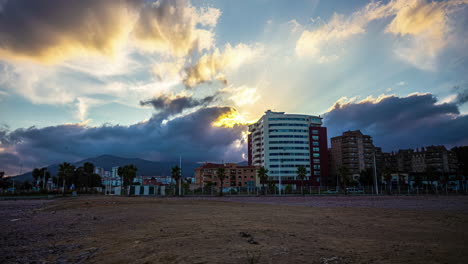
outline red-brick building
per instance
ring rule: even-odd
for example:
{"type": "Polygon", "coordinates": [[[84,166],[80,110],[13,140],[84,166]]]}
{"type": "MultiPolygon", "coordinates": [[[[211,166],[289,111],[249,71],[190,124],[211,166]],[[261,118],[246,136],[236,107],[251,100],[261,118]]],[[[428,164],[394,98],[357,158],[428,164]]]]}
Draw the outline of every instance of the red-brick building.
{"type": "Polygon", "coordinates": [[[223,188],[234,187],[255,187],[259,182],[257,179],[257,169],[260,167],[254,166],[239,166],[238,164],[234,163],[219,164],[213,163],[205,163],[205,164],[195,169],[195,173],[196,183],[199,187],[204,187],[208,183],[212,182],[214,185],[219,187],[221,183],[217,175],[218,169],[224,167],[226,176],[223,183],[223,188]]]}

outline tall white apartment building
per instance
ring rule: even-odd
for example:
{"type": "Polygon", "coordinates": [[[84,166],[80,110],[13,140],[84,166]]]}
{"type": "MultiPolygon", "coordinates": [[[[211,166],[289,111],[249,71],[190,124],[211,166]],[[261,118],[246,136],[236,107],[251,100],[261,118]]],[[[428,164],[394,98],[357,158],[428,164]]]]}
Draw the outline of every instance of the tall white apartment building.
{"type": "Polygon", "coordinates": [[[326,127],[322,127],[322,118],[318,116],[294,114],[286,114],[283,112],[275,112],[268,110],[257,122],[249,126],[248,148],[249,150],[249,165],[259,166],[263,166],[268,170],[269,180],[278,183],[281,176],[281,183],[285,185],[288,184],[299,185],[303,183],[297,178],[297,167],[302,166],[306,167],[307,171],[307,180],[305,184],[310,185],[320,185],[328,176],[328,153],[326,127]]]}
{"type": "Polygon", "coordinates": [[[112,178],[114,178],[119,177],[118,172],[118,168],[120,167],[116,166],[118,167],[112,167],[112,173],[111,171],[112,175],[111,173],[112,178]]]}

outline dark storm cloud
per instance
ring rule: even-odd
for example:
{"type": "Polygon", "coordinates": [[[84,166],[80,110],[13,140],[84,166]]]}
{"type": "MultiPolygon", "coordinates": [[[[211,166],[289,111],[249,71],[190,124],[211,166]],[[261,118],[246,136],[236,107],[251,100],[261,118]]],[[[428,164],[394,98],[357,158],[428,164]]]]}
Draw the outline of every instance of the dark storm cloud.
{"type": "Polygon", "coordinates": [[[373,136],[375,145],[383,147],[387,151],[396,150],[400,148],[412,148],[436,144],[443,144],[449,146],[468,144],[468,116],[460,114],[457,103],[449,103],[437,104],[437,99],[431,94],[419,94],[402,97],[390,96],[377,101],[366,101],[355,103],[335,104],[331,111],[324,115],[324,123],[328,128],[330,137],[337,136],[345,131],[359,129],[365,133],[373,136]]]}
{"type": "Polygon", "coordinates": [[[162,119],[181,113],[185,110],[200,106],[206,106],[213,102],[217,99],[217,95],[209,96],[205,97],[201,99],[196,99],[190,96],[179,96],[172,98],[166,95],[162,95],[145,101],[141,101],[139,104],[143,106],[148,105],[152,105],[158,112],[155,116],[155,118],[162,119]]]}
{"type": "Polygon", "coordinates": [[[0,134],[2,146],[6,150],[0,153],[0,160],[6,167],[7,173],[17,174],[21,163],[25,169],[66,161],[76,161],[84,158],[107,154],[128,157],[137,157],[152,160],[174,160],[181,154],[186,161],[222,160],[240,160],[243,149],[231,148],[231,144],[237,140],[241,140],[245,126],[234,126],[233,128],[215,127],[210,125],[221,116],[236,110],[229,107],[212,107],[202,109],[187,115],[173,119],[164,124],[155,119],[129,126],[118,126],[86,127],[78,125],[63,125],[40,128],[17,129],[11,132],[0,134]]]}
{"type": "Polygon", "coordinates": [[[467,87],[463,88],[459,87],[461,86],[458,86],[454,87],[454,89],[457,93],[457,95],[455,99],[455,103],[459,105],[461,105],[467,102],[468,102],[468,89],[467,87]]]}

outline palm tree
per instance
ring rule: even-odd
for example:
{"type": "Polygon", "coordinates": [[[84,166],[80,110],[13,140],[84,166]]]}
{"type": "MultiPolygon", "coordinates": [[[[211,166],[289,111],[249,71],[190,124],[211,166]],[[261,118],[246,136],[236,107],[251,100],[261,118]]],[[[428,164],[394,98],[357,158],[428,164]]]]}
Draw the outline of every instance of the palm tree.
{"type": "Polygon", "coordinates": [[[59,170],[58,174],[59,178],[58,184],[60,184],[61,183],[63,187],[63,192],[64,192],[67,180],[70,184],[72,180],[72,176],[75,170],[75,166],[74,166],[69,163],[65,162],[59,165],[59,170]]]}
{"type": "Polygon", "coordinates": [[[400,173],[397,169],[397,173],[398,187],[398,192],[399,196],[401,193],[401,189],[400,185],[401,187],[401,182],[402,178],[400,173]]]}
{"type": "Polygon", "coordinates": [[[42,167],[44,168],[38,169],[37,168],[33,170],[33,177],[36,179],[40,179],[42,183],[42,188],[45,188],[45,185],[47,181],[50,177],[51,176],[47,169],[47,167],[42,167]]]}
{"type": "Polygon", "coordinates": [[[303,190],[304,180],[306,177],[307,171],[305,166],[301,165],[302,166],[297,167],[297,176],[301,181],[301,194],[304,195],[303,190]]]}
{"type": "Polygon", "coordinates": [[[223,183],[226,177],[225,170],[225,168],[221,167],[217,169],[217,174],[218,178],[220,181],[220,196],[224,195],[223,194],[223,183]]]}
{"type": "Polygon", "coordinates": [[[34,168],[32,172],[32,175],[35,181],[36,186],[38,183],[38,179],[42,178],[41,177],[41,172],[38,168],[34,168]]]}
{"type": "Polygon", "coordinates": [[[392,180],[391,169],[387,167],[383,169],[382,173],[387,186],[387,192],[388,194],[392,194],[392,180]]]}
{"type": "Polygon", "coordinates": [[[427,184],[426,187],[430,183],[434,189],[433,181],[438,181],[438,179],[437,172],[435,168],[429,166],[428,168],[427,166],[425,172],[427,184]]]}
{"type": "Polygon", "coordinates": [[[262,184],[262,189],[264,196],[265,194],[265,183],[268,179],[268,169],[262,166],[257,171],[257,175],[259,179],[262,184]]]}
{"type": "Polygon", "coordinates": [[[123,182],[123,186],[127,186],[132,184],[133,182],[133,180],[136,176],[137,168],[135,165],[131,164],[130,165],[126,165],[118,168],[118,173],[122,178],[123,182]]]}
{"type": "Polygon", "coordinates": [[[179,181],[181,177],[181,170],[179,166],[176,166],[172,167],[172,178],[175,180],[176,184],[175,189],[176,187],[176,195],[178,195],[179,197],[180,193],[178,191],[177,186],[178,188],[179,181]]]}
{"type": "Polygon", "coordinates": [[[349,169],[345,166],[340,166],[338,170],[338,172],[340,180],[340,184],[341,188],[345,190],[345,194],[347,194],[347,190],[346,188],[350,182],[350,176],[349,169]]]}
{"type": "Polygon", "coordinates": [[[442,174],[442,179],[445,189],[446,195],[448,195],[448,190],[449,178],[449,174],[444,172],[442,174]]]}
{"type": "Polygon", "coordinates": [[[414,177],[414,184],[416,187],[416,192],[418,196],[419,194],[419,188],[421,184],[422,181],[421,176],[419,173],[417,174],[415,174],[414,177]]]}

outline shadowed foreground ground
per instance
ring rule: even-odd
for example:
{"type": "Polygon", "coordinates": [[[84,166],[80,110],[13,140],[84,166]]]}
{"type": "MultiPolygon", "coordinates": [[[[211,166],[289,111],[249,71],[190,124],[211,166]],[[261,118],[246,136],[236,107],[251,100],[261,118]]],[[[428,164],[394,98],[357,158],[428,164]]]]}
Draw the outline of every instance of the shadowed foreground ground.
{"type": "Polygon", "coordinates": [[[351,203],[340,197],[275,198],[195,199],[191,198],[175,199],[103,197],[86,197],[62,199],[51,201],[0,201],[0,263],[130,263],[359,263],[466,263],[468,256],[468,218],[467,197],[386,197],[383,203],[371,197],[354,197],[351,203]],[[402,204],[404,208],[398,209],[391,204],[402,204]]]}

